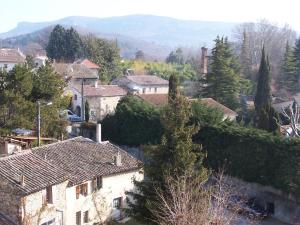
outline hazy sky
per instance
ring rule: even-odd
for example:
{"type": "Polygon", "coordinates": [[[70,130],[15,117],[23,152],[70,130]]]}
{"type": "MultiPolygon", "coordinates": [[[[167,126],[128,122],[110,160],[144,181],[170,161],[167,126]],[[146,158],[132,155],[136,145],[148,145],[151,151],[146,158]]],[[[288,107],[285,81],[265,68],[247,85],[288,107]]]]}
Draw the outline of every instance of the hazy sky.
{"type": "Polygon", "coordinates": [[[25,21],[36,22],[54,20],[69,16],[79,16],[106,17],[133,14],[149,14],[174,17],[174,18],[198,20],[234,22],[256,21],[259,19],[265,18],[280,25],[286,23],[290,24],[295,29],[300,31],[300,14],[299,12],[300,0],[1,0],[0,25],[0,32],[5,32],[15,27],[18,22],[25,21]]]}

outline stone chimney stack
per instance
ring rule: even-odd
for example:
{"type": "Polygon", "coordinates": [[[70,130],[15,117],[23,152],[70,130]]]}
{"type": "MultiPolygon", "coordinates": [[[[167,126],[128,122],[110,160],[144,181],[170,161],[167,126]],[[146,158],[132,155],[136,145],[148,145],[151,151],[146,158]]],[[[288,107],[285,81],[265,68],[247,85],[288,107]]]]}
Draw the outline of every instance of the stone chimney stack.
{"type": "Polygon", "coordinates": [[[96,142],[98,143],[102,143],[101,134],[102,136],[101,132],[102,134],[101,129],[101,125],[102,124],[98,123],[96,125],[96,142]]]}
{"type": "Polygon", "coordinates": [[[200,69],[200,73],[203,74],[207,74],[208,72],[208,56],[207,51],[208,53],[208,48],[202,47],[201,50],[201,56],[200,69]]]}
{"type": "Polygon", "coordinates": [[[116,156],[114,156],[114,164],[119,167],[122,166],[122,158],[120,153],[118,152],[116,156]]]}

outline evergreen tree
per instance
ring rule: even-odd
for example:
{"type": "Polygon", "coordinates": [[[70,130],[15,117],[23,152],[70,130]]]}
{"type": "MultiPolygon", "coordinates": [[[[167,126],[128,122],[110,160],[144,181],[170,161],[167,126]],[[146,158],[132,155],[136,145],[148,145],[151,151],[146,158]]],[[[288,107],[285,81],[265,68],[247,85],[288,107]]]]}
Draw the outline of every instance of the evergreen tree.
{"type": "Polygon", "coordinates": [[[79,58],[83,55],[83,45],[80,37],[77,31],[71,27],[70,29],[66,30],[65,36],[66,44],[66,55],[64,56],[65,60],[65,61],[72,62],[79,58]]]}
{"type": "Polygon", "coordinates": [[[297,40],[295,46],[294,53],[296,68],[296,77],[299,81],[300,75],[300,38],[298,39],[297,40]]]}
{"type": "Polygon", "coordinates": [[[238,95],[239,91],[239,78],[237,73],[239,69],[239,67],[233,54],[230,45],[226,39],[218,37],[215,41],[215,46],[212,51],[212,55],[211,72],[207,76],[207,82],[208,86],[206,90],[208,97],[211,97],[230,108],[235,109],[238,107],[239,103],[238,95]]]}
{"type": "Polygon", "coordinates": [[[252,63],[251,62],[251,56],[249,44],[249,39],[247,34],[245,30],[244,29],[243,35],[243,39],[241,53],[240,57],[241,67],[241,72],[244,77],[248,79],[251,79],[252,72],[251,67],[252,63]]]}
{"type": "Polygon", "coordinates": [[[135,54],[135,59],[138,60],[144,60],[145,59],[145,55],[143,51],[142,50],[138,50],[135,54]]]}
{"type": "Polygon", "coordinates": [[[85,104],[85,121],[88,122],[89,122],[90,116],[90,108],[89,103],[86,99],[85,104]]]}
{"type": "Polygon", "coordinates": [[[179,93],[178,87],[179,83],[178,78],[176,75],[172,74],[169,79],[169,99],[175,99],[178,94],[179,94],[178,91],[179,93]]]}
{"type": "Polygon", "coordinates": [[[202,158],[200,145],[194,144],[192,140],[193,135],[198,131],[198,127],[188,125],[191,117],[191,107],[189,102],[185,97],[178,94],[174,99],[170,99],[169,105],[166,108],[162,113],[161,119],[165,129],[160,145],[149,147],[146,151],[150,161],[144,166],[146,179],[141,182],[135,182],[140,193],[129,193],[134,198],[135,202],[129,202],[129,205],[132,207],[130,212],[132,216],[142,220],[149,220],[153,219],[153,215],[151,211],[156,208],[157,197],[155,192],[156,188],[164,189],[164,176],[179,177],[185,174],[192,174],[195,179],[206,171],[202,166],[202,158]]]}
{"type": "Polygon", "coordinates": [[[54,59],[58,61],[62,61],[65,59],[66,51],[67,51],[66,46],[66,38],[65,40],[66,34],[66,30],[60,25],[56,25],[50,35],[48,44],[46,48],[47,55],[50,59],[54,59]]]}
{"type": "Polygon", "coordinates": [[[288,42],[287,41],[286,47],[286,51],[283,60],[280,77],[279,78],[279,85],[278,83],[279,88],[284,89],[291,93],[295,92],[299,89],[297,73],[296,61],[294,55],[294,53],[288,42]]]}
{"type": "Polygon", "coordinates": [[[184,59],[183,52],[181,48],[177,48],[175,52],[173,50],[166,59],[166,62],[169,63],[178,64],[183,65],[184,63],[184,59]]]}
{"type": "Polygon", "coordinates": [[[255,125],[259,128],[271,132],[276,133],[279,127],[277,123],[278,119],[278,116],[271,104],[272,104],[270,84],[270,67],[268,59],[265,54],[265,50],[263,46],[260,67],[258,73],[257,89],[255,99],[254,101],[256,114],[254,120],[255,125]]]}

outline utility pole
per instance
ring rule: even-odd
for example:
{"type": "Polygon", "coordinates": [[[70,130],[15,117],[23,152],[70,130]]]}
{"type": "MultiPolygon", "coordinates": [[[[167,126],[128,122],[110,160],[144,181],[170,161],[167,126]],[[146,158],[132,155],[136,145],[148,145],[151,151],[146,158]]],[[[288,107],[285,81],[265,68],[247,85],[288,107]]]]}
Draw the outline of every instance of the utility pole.
{"type": "Polygon", "coordinates": [[[84,96],[84,84],[85,80],[86,79],[82,78],[81,93],[82,101],[81,105],[82,104],[81,111],[81,115],[82,123],[85,119],[85,111],[84,96]]]}
{"type": "Polygon", "coordinates": [[[41,129],[40,126],[40,121],[41,117],[40,112],[40,102],[38,99],[37,104],[37,136],[38,146],[40,146],[40,141],[41,137],[40,130],[41,129]]]}

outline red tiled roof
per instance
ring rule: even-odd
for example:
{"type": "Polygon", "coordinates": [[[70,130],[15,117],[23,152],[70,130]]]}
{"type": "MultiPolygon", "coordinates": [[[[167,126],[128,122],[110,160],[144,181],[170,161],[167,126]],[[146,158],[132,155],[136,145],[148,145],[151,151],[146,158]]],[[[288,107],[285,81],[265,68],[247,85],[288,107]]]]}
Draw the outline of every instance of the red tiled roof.
{"type": "Polygon", "coordinates": [[[128,92],[124,89],[116,85],[98,85],[97,87],[93,86],[85,85],[84,88],[84,96],[104,96],[102,97],[109,96],[125,96],[127,93],[128,92]]]}
{"type": "Polygon", "coordinates": [[[13,187],[20,191],[20,193],[26,195],[38,191],[47,187],[67,180],[68,174],[58,167],[55,166],[36,154],[33,154],[31,150],[25,150],[19,153],[1,158],[0,159],[0,177],[5,179],[12,183],[13,187]],[[25,179],[25,185],[21,185],[20,181],[22,174],[25,179]]]}
{"type": "Polygon", "coordinates": [[[221,111],[224,115],[228,115],[237,116],[237,113],[229,108],[220,103],[216,101],[212,98],[201,98],[200,100],[201,102],[209,107],[217,109],[221,111]]]}
{"type": "Polygon", "coordinates": [[[89,139],[81,137],[76,137],[68,140],[38,147],[33,149],[33,152],[43,158],[45,157],[50,163],[60,168],[68,173],[70,183],[69,186],[72,186],[94,178],[98,176],[103,176],[135,170],[141,168],[141,162],[117,146],[110,143],[98,143],[94,142],[89,139]],[[113,163],[114,157],[119,153],[121,156],[122,165],[118,166],[113,163]]]}
{"type": "Polygon", "coordinates": [[[167,105],[168,101],[168,94],[140,94],[136,95],[139,97],[143,100],[155,106],[160,107],[167,105]]]}
{"type": "Polygon", "coordinates": [[[100,67],[96,64],[87,59],[85,59],[81,61],[80,64],[85,66],[90,69],[99,69],[100,67]]]}
{"type": "Polygon", "coordinates": [[[131,76],[126,76],[127,79],[137,84],[144,85],[168,85],[169,82],[166,80],[154,75],[129,75],[131,76]]]}

